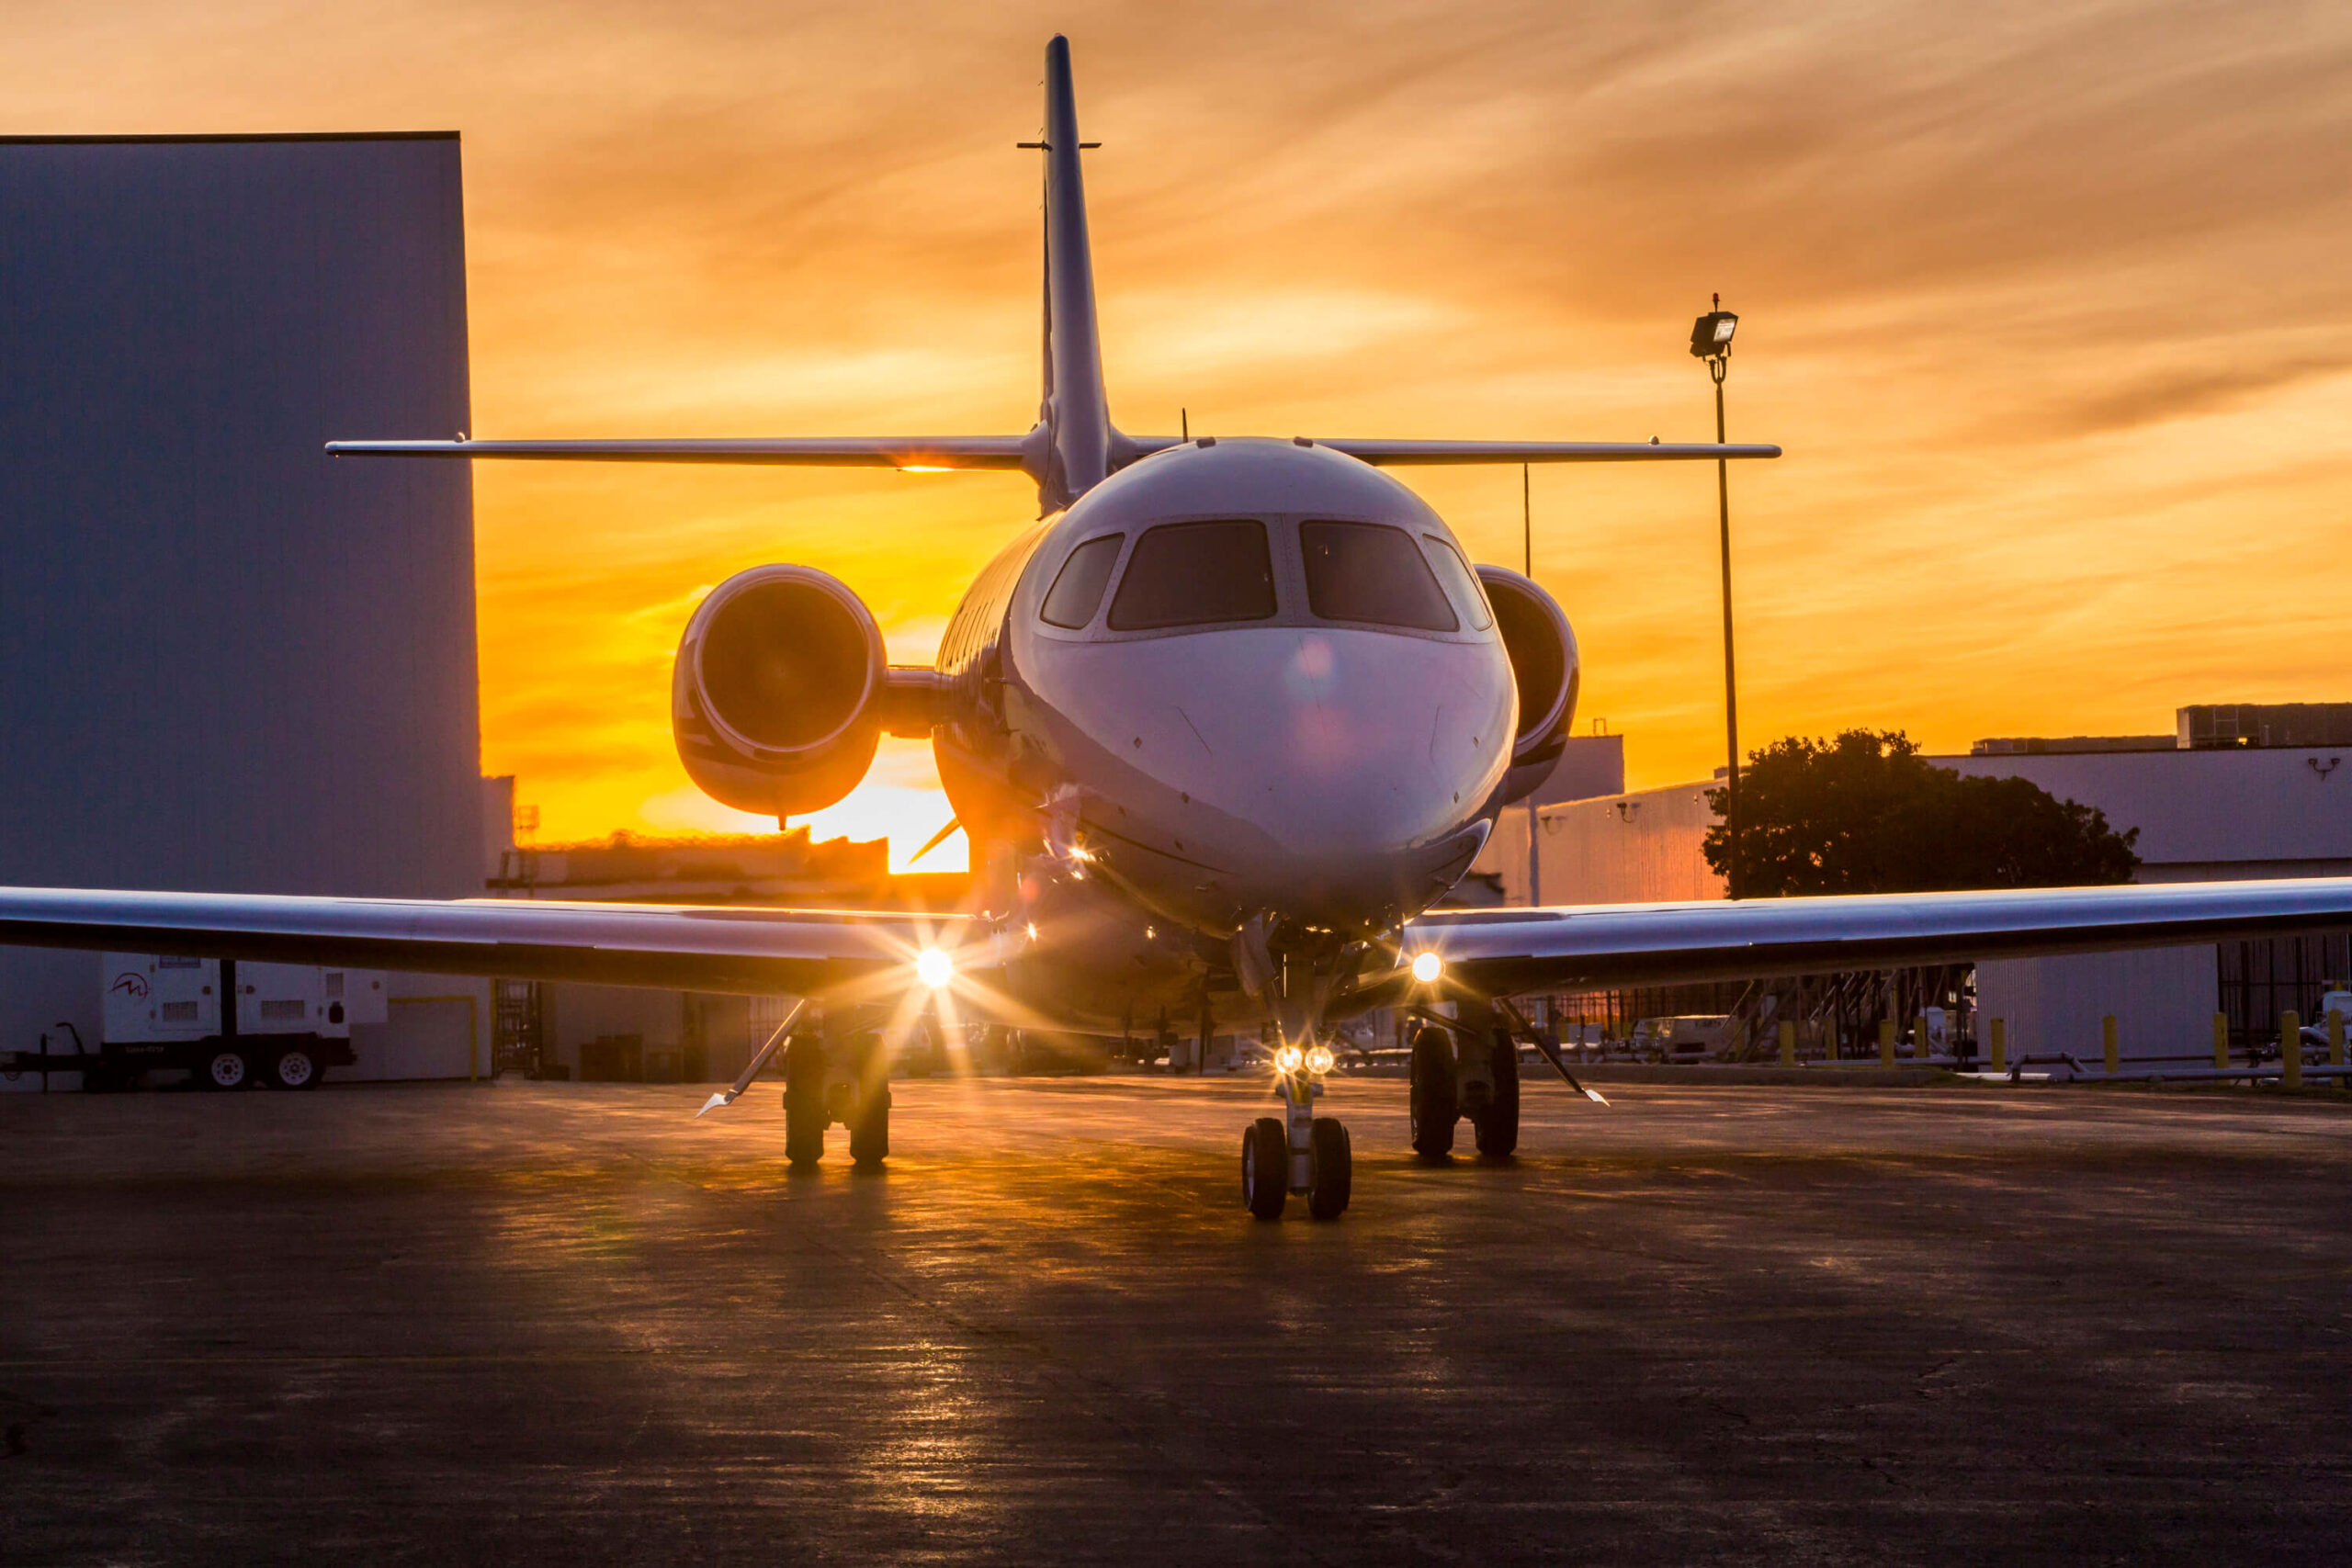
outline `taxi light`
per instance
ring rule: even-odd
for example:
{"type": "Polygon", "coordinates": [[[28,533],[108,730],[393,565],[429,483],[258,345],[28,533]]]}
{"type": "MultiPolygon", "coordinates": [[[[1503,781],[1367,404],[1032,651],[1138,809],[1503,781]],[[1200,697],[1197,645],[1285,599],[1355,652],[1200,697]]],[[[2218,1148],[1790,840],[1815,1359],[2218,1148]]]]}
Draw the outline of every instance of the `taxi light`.
{"type": "Polygon", "coordinates": [[[1424,985],[1432,984],[1440,978],[1443,970],[1443,962],[1440,954],[1432,951],[1423,951],[1413,957],[1410,967],[1414,981],[1424,985]]]}
{"type": "Polygon", "coordinates": [[[1279,1047],[1274,1059],[1278,1070],[1285,1074],[1297,1072],[1302,1064],[1305,1055],[1298,1046],[1288,1044],[1279,1047]]]}
{"type": "Polygon", "coordinates": [[[952,956],[943,949],[932,948],[922,952],[915,962],[917,978],[927,987],[937,989],[949,984],[955,975],[952,956]]]}
{"type": "Polygon", "coordinates": [[[1329,1074],[1335,1065],[1336,1057],[1329,1046],[1318,1044],[1306,1053],[1306,1065],[1309,1071],[1317,1075],[1329,1074]]]}

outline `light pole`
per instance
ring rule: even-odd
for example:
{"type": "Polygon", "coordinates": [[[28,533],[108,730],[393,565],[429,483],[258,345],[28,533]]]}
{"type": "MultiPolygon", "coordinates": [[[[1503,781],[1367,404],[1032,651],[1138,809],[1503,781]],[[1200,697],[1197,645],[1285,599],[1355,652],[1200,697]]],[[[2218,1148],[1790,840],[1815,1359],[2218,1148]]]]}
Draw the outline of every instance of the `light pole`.
{"type": "MultiPolygon", "coordinates": [[[[1726,897],[1736,900],[1743,889],[1737,801],[1740,759],[1737,734],[1727,461],[1718,457],[1718,482],[1725,705],[1728,761],[1724,812],[1728,847],[1726,897]]],[[[1718,446],[1725,441],[1724,386],[1737,316],[1721,309],[1719,293],[1712,297],[1713,310],[1696,320],[1690,341],[1690,354],[1705,361],[1714,388],[1718,446]]]]}

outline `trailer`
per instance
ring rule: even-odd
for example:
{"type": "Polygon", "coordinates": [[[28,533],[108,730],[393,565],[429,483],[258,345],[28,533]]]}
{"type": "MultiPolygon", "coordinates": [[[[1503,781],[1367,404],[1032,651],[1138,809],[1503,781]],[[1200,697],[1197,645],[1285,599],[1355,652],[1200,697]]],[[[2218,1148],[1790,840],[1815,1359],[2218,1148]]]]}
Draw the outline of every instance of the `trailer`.
{"type": "Polygon", "coordinates": [[[353,1066],[352,1026],[387,1021],[385,978],[381,972],[163,955],[108,953],[104,956],[103,1039],[93,1051],[70,1022],[56,1026],[73,1043],[67,1051],[44,1033],[38,1052],[0,1053],[0,1073],[23,1074],[80,1073],[85,1090],[137,1089],[150,1072],[185,1068],[201,1088],[230,1091],[257,1083],[286,1089],[313,1089],[329,1067],[353,1066]]]}

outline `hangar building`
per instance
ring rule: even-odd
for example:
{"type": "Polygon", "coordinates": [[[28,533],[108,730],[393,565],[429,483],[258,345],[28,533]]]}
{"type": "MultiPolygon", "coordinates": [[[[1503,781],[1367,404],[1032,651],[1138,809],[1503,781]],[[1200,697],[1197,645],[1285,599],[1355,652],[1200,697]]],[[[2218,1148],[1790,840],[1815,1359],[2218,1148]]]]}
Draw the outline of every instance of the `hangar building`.
{"type": "MultiPolygon", "coordinates": [[[[0,581],[0,712],[9,759],[0,777],[0,881],[18,885],[429,897],[474,895],[483,882],[470,478],[466,465],[336,464],[321,447],[335,434],[450,434],[470,425],[459,142],[447,134],[6,139],[0,144],[0,473],[8,551],[0,581]]],[[[480,983],[395,976],[385,1037],[356,1041],[363,1076],[431,1065],[459,1035],[487,1032],[490,990],[480,983]]],[[[0,1045],[24,1049],[62,1019],[96,1038],[99,958],[88,953],[0,950],[0,1045]]]]}

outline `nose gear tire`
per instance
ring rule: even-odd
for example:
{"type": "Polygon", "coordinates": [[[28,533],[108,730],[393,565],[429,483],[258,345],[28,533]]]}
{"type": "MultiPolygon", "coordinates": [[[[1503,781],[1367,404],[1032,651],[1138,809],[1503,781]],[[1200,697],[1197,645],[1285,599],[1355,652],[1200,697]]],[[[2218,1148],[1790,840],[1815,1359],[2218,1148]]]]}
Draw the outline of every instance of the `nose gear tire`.
{"type": "Polygon", "coordinates": [[[1286,1130],[1281,1121],[1274,1118],[1258,1118],[1245,1134],[1242,1161],[1242,1181],[1244,1204],[1258,1220],[1277,1220],[1282,1216],[1288,1194],[1288,1153],[1286,1130]]]}
{"type": "Polygon", "coordinates": [[[1442,1160],[1450,1155],[1453,1146],[1458,1111],[1455,1089],[1455,1066],[1452,1048],[1444,1033],[1433,1027],[1423,1027],[1416,1035],[1412,1044],[1410,1091],[1411,1147],[1425,1160],[1442,1160]]]}
{"type": "Polygon", "coordinates": [[[1310,1216],[1317,1220],[1337,1219],[1348,1207],[1351,1188],[1351,1155],[1350,1139],[1344,1125],[1334,1118],[1315,1118],[1310,1127],[1310,1170],[1307,1201],[1310,1216]]]}

